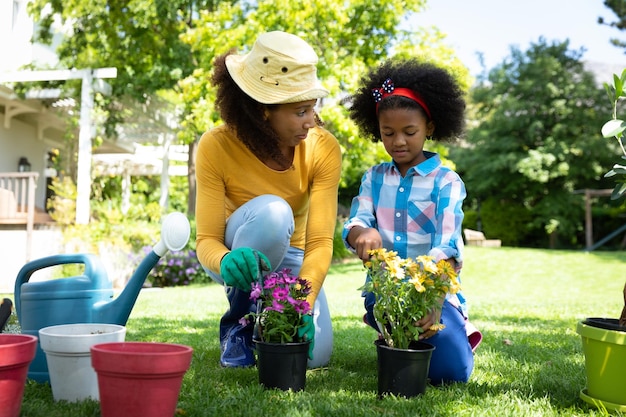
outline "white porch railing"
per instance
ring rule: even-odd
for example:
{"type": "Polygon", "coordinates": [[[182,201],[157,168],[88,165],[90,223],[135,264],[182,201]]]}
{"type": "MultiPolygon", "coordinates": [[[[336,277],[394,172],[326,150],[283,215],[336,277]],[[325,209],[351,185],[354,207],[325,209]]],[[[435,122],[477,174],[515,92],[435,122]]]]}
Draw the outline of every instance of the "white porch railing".
{"type": "Polygon", "coordinates": [[[18,225],[22,224],[26,225],[27,236],[26,251],[26,260],[29,261],[31,257],[32,243],[32,238],[35,214],[35,192],[39,175],[37,172],[6,172],[0,174],[0,225],[18,225]]]}

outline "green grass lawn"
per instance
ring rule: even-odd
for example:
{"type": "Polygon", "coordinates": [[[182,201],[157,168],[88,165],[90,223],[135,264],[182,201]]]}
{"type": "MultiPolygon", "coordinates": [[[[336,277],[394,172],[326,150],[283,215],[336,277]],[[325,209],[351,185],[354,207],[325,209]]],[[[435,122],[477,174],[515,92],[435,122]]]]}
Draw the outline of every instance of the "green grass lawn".
{"type": "MultiPolygon", "coordinates": [[[[468,247],[462,277],[463,290],[470,307],[470,317],[484,334],[483,342],[476,352],[474,373],[468,383],[428,388],[424,395],[411,399],[389,397],[377,399],[375,332],[362,323],[362,300],[357,289],[363,282],[363,267],[356,261],[334,265],[324,285],[333,318],[334,343],[333,354],[328,369],[308,370],[306,390],[298,393],[264,390],[258,383],[256,369],[223,369],[219,364],[218,322],[227,305],[222,287],[209,285],[146,290],[141,292],[127,324],[127,341],[153,341],[185,344],[194,347],[192,366],[184,378],[176,415],[187,416],[450,416],[559,416],[605,415],[579,399],[579,391],[585,387],[584,359],[580,337],[575,331],[577,322],[586,317],[618,317],[624,304],[622,292],[626,279],[626,252],[605,252],[555,251],[511,248],[484,248],[468,247]]],[[[54,402],[49,385],[28,381],[21,414],[30,417],[47,416],[100,416],[99,404],[91,400],[78,403],[54,402]]]]}

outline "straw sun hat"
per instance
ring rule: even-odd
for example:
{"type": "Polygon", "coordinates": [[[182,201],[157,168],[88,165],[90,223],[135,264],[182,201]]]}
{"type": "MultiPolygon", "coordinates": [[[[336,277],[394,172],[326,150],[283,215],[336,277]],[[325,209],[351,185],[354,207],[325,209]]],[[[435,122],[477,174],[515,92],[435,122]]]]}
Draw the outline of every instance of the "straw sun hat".
{"type": "Polygon", "coordinates": [[[262,34],[258,37],[250,52],[244,55],[231,54],[226,57],[226,66],[229,73],[235,82],[244,92],[257,101],[263,104],[276,104],[293,103],[321,98],[328,95],[328,91],[323,88],[316,75],[316,65],[318,61],[318,57],[310,45],[300,38],[294,35],[279,31],[275,31],[262,34]]]}

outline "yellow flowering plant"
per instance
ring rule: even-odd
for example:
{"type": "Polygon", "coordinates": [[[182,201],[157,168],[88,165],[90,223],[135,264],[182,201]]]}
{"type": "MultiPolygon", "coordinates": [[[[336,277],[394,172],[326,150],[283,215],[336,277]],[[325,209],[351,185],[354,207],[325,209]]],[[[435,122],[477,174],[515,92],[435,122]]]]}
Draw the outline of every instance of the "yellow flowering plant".
{"type": "MultiPolygon", "coordinates": [[[[441,310],[444,299],[447,293],[455,293],[459,291],[460,287],[455,270],[446,260],[435,262],[433,257],[427,256],[420,256],[415,259],[404,259],[398,256],[396,252],[382,248],[369,251],[371,258],[364,264],[368,272],[368,281],[359,289],[374,293],[377,300],[373,311],[383,337],[389,347],[401,349],[408,349],[411,342],[418,340],[419,335],[426,330],[415,324],[432,311],[441,310]]],[[[444,326],[440,324],[435,324],[436,329],[441,330],[444,326]]]]}

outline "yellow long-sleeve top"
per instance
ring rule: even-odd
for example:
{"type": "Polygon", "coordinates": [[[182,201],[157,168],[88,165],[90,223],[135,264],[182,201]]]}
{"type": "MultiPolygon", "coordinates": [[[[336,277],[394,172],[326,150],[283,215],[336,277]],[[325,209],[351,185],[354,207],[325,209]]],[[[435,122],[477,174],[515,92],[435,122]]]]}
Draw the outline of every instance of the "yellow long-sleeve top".
{"type": "Polygon", "coordinates": [[[326,130],[318,127],[309,130],[307,138],[296,147],[292,169],[277,171],[266,166],[244,145],[225,124],[203,134],[198,146],[196,164],[197,189],[196,210],[196,229],[197,256],[201,263],[209,269],[219,274],[221,258],[230,251],[224,244],[226,220],[236,209],[258,195],[271,194],[279,196],[288,202],[294,214],[295,228],[290,245],[305,250],[303,262],[299,275],[311,283],[312,291],[307,300],[313,306],[328,271],[332,257],[333,237],[337,211],[337,193],[341,170],[341,151],[336,138],[326,130]]]}

